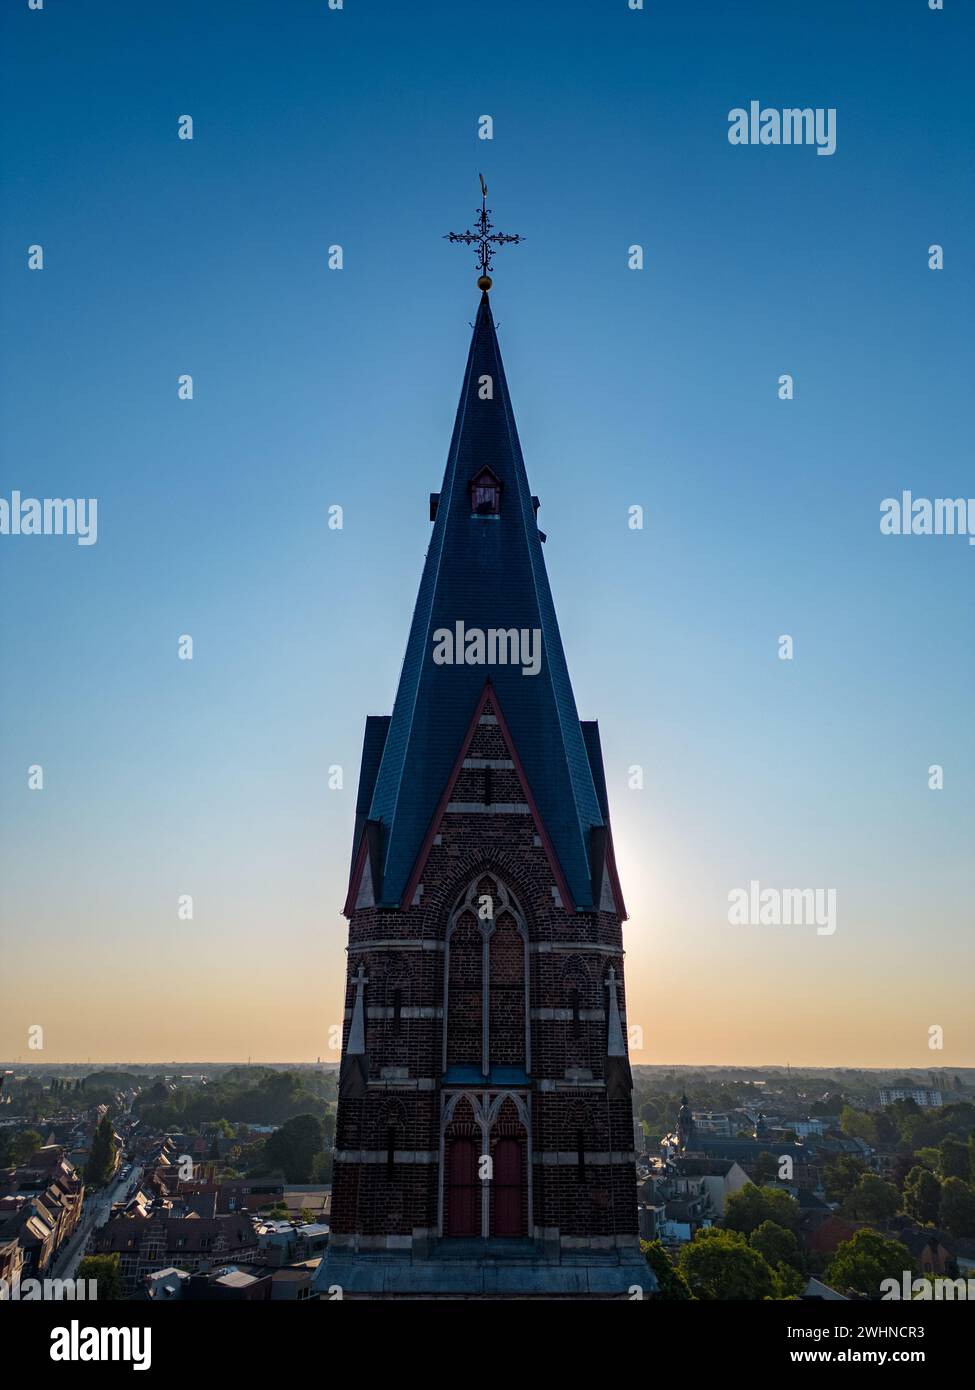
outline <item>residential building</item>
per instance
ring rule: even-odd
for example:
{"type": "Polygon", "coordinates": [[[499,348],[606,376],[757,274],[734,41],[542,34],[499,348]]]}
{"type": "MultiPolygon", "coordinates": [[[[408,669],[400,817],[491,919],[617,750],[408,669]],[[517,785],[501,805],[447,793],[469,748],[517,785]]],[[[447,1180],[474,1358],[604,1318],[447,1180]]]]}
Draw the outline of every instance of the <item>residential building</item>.
{"type": "Polygon", "coordinates": [[[943,1105],[942,1091],[938,1089],[917,1087],[915,1088],[881,1088],[879,1092],[880,1106],[885,1107],[899,1101],[912,1100],[920,1107],[924,1108],[939,1107],[943,1105]]]}
{"type": "Polygon", "coordinates": [[[127,1211],[112,1216],[108,1222],[89,1237],[88,1254],[118,1253],[128,1292],[135,1293],[147,1274],[173,1267],[189,1272],[208,1271],[223,1264],[256,1261],[259,1256],[259,1243],[254,1226],[248,1217],[240,1214],[203,1218],[193,1215],[173,1218],[164,1207],[155,1210],[127,1211]]]}
{"type": "Polygon", "coordinates": [[[273,1270],[271,1277],[271,1301],[309,1301],[329,1297],[329,1293],[326,1289],[320,1296],[314,1288],[314,1277],[321,1263],[321,1257],[316,1257],[273,1270]]]}

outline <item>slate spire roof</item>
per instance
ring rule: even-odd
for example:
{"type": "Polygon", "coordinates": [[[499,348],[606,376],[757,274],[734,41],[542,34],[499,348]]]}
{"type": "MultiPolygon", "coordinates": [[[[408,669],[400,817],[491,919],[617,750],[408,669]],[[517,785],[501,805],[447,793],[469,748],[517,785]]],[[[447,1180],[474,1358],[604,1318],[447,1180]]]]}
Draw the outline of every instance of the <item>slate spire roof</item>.
{"type": "Polygon", "coordinates": [[[381,904],[406,906],[401,900],[486,680],[491,679],[535,800],[576,907],[593,909],[593,883],[601,881],[607,822],[596,785],[604,786],[601,765],[593,770],[589,754],[595,745],[580,726],[543,558],[535,506],[527,478],[487,293],[479,305],[441,491],[432,501],[435,517],[392,716],[368,721],[357,812],[357,848],[366,833],[372,878],[381,904]],[[462,622],[465,629],[523,629],[540,634],[541,659],[538,674],[523,674],[521,664],[435,664],[434,634],[462,622]],[[501,484],[499,516],[472,515],[471,481],[488,467],[501,484]],[[599,855],[598,877],[590,855],[599,855]]]}

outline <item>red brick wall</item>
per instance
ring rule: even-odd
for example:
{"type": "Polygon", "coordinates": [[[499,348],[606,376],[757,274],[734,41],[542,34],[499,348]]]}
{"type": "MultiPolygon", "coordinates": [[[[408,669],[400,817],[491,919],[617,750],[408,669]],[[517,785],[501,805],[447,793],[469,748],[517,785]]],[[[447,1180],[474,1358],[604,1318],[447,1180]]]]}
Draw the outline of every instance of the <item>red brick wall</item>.
{"type": "MultiPolygon", "coordinates": [[[[581,1013],[600,1011],[598,1017],[581,1018],[577,1030],[566,1017],[531,1022],[532,1146],[535,1153],[576,1154],[580,1127],[587,1153],[631,1153],[634,1144],[630,1100],[607,1101],[605,1090],[580,1084],[570,1090],[540,1091],[537,1084],[543,1077],[562,1082],[568,1069],[589,1069],[597,1082],[604,1076],[607,992],[603,983],[610,964],[623,981],[621,921],[614,912],[572,912],[553,898],[556,880],[530,815],[471,812],[445,814],[420,876],[420,902],[397,911],[357,908],[349,924],[349,976],[363,963],[369,980],[365,990],[367,1052],[372,1086],[366,1099],[339,1102],[336,1147],[386,1153],[391,1105],[395,1105],[396,1149],[439,1153],[443,1025],[435,1016],[402,1019],[398,1032],[392,1017],[368,1017],[377,1008],[391,1015],[395,988],[401,991],[402,1009],[440,1010],[444,994],[444,952],[438,949],[404,951],[367,944],[379,941],[443,943],[453,911],[471,883],[488,873],[499,876],[525,915],[531,947],[578,945],[578,950],[529,951],[530,1009],[568,1011],[572,989],[578,990],[581,1013]],[[431,1079],[435,1090],[409,1090],[382,1083],[382,1069],[407,1067],[409,1077],[431,1079]]],[[[397,1162],[391,1177],[385,1163],[335,1162],[331,1224],[335,1233],[410,1234],[414,1227],[435,1228],[437,1220],[438,1164],[397,1162]]],[[[633,1164],[587,1162],[581,1181],[574,1159],[570,1164],[531,1164],[534,1222],[575,1237],[637,1233],[635,1170],[633,1164]]],[[[512,916],[499,914],[491,942],[491,1062],[507,1066],[524,1065],[524,943],[512,916]]],[[[481,1063],[481,937],[475,915],[465,912],[451,938],[448,1065],[481,1063]]],[[[509,759],[498,725],[478,725],[467,757],[509,759]]],[[[513,770],[491,769],[491,802],[524,802],[527,798],[513,770]]],[[[483,769],[461,769],[451,801],[481,802],[486,788],[483,769]]],[[[353,1008],[355,990],[348,983],[346,1013],[353,1008]]]]}

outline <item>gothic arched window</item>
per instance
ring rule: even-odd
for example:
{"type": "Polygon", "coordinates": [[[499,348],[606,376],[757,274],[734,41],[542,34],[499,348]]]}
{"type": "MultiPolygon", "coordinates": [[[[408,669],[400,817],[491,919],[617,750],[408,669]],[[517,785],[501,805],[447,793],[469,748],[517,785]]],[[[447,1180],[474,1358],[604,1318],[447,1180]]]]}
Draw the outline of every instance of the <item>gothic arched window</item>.
{"type": "Polygon", "coordinates": [[[490,1063],[506,1067],[526,1066],[525,973],[525,941],[511,912],[503,912],[497,917],[489,946],[489,1043],[490,1063]]]}
{"type": "Polygon", "coordinates": [[[449,986],[449,1006],[446,1065],[482,1065],[482,990],[483,940],[474,911],[465,911],[458,920],[449,940],[448,978],[449,986]]]}
{"type": "Polygon", "coordinates": [[[570,1036],[577,1039],[581,1033],[581,1012],[580,993],[578,988],[572,986],[569,990],[570,1028],[570,1036]]]}
{"type": "Polygon", "coordinates": [[[503,883],[491,875],[484,875],[470,884],[457,903],[446,934],[446,955],[444,977],[443,1071],[476,1065],[486,1078],[495,1067],[530,1071],[529,975],[528,932],[522,911],[503,883]]]}
{"type": "Polygon", "coordinates": [[[444,1234],[450,1237],[469,1237],[482,1235],[482,1184],[478,1169],[483,1146],[479,1125],[470,1099],[463,1095],[454,1107],[444,1134],[445,1179],[444,1194],[444,1234]]]}
{"type": "Polygon", "coordinates": [[[527,1133],[524,1114],[510,1095],[502,1101],[495,1112],[491,1129],[491,1150],[493,1173],[490,1188],[490,1235],[494,1237],[524,1237],[528,1231],[528,1188],[527,1133]]]}

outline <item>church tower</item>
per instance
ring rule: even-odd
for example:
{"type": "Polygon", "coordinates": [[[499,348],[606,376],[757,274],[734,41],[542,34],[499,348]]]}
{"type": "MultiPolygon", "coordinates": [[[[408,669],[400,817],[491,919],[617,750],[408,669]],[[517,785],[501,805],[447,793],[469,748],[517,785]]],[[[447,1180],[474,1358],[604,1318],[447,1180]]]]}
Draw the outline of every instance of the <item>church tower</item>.
{"type": "Polygon", "coordinates": [[[695,1126],[691,1109],[685,1092],[682,1097],[677,1119],[677,1139],[679,1151],[683,1154],[694,1147],[695,1135],[695,1126]]]}
{"type": "Polygon", "coordinates": [[[348,894],[348,969],[328,1255],[315,1282],[320,1292],[338,1286],[346,1297],[633,1296],[634,1285],[652,1292],[655,1280],[639,1251],[630,1069],[627,1059],[622,934],[625,911],[616,868],[597,724],[578,718],[543,557],[537,498],[530,492],[489,301],[489,252],[482,262],[482,290],[441,490],[429,498],[432,530],[392,716],[366,718],[348,894]]]}

